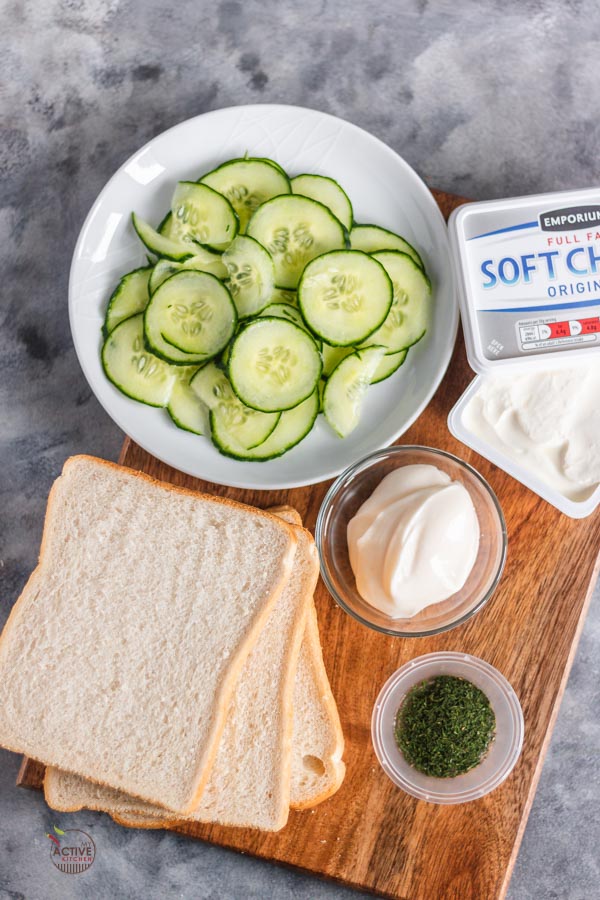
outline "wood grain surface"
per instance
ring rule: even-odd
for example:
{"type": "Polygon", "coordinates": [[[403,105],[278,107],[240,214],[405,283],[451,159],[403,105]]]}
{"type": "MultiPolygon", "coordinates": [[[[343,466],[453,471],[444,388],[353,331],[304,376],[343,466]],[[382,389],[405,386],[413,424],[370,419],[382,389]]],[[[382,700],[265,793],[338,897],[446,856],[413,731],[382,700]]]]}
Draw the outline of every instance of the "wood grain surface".
{"type": "MultiPolygon", "coordinates": [[[[452,438],[446,426],[447,413],[472,378],[460,335],[448,373],[429,407],[397,443],[423,444],[451,451],[477,468],[496,492],[506,517],[509,539],[507,564],[500,586],[488,605],[465,625],[430,639],[400,639],[381,635],[362,626],[337,607],[320,581],[316,597],[325,660],[345,731],[347,775],[340,792],[313,811],[291,812],[288,825],[278,834],[266,835],[248,830],[185,824],[176,829],[184,834],[295,867],[385,896],[410,900],[490,900],[504,896],[521,839],[597,573],[600,542],[600,512],[580,522],[567,518],[494,466],[452,438]],[[461,650],[486,659],[508,678],[521,700],[525,719],[525,747],[514,771],[503,785],[482,800],[458,806],[441,807],[415,800],[394,786],[379,767],[370,742],[370,716],[378,691],[389,676],[409,659],[438,650],[461,650]]],[[[311,531],[328,483],[293,490],[243,491],[202,482],[175,471],[126,440],[121,462],[161,479],[234,498],[261,507],[283,503],[296,506],[311,531]]],[[[17,783],[40,788],[44,767],[24,759],[17,783]]],[[[464,199],[434,191],[445,216],[464,199]]]]}

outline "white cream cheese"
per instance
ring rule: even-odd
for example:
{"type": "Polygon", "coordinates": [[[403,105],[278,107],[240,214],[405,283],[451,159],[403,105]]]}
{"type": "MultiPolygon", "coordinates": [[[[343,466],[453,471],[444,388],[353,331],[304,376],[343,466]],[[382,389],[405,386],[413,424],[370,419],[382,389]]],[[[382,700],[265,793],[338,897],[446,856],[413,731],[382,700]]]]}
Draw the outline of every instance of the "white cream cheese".
{"type": "Polygon", "coordinates": [[[358,590],[365,601],[394,619],[412,617],[431,604],[445,600],[463,587],[474,565],[478,552],[480,533],[478,518],[469,493],[465,487],[434,466],[421,464],[404,466],[388,474],[349,522],[347,531],[349,555],[358,590]]]}
{"type": "Polygon", "coordinates": [[[600,360],[588,360],[577,367],[546,369],[484,377],[478,391],[466,405],[462,418],[464,426],[475,435],[566,497],[577,502],[587,499],[600,482],[600,360]]]}

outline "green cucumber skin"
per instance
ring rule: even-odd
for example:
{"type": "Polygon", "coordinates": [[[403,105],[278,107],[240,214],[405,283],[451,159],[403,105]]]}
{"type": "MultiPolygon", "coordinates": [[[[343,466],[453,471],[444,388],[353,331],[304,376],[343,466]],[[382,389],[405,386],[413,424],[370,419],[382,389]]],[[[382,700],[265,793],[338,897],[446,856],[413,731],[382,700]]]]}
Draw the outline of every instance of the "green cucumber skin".
{"type": "MultiPolygon", "coordinates": [[[[210,424],[211,438],[216,449],[223,455],[236,460],[246,462],[266,462],[280,457],[299,444],[306,438],[313,428],[319,413],[320,402],[317,395],[314,406],[314,412],[311,418],[310,423],[302,436],[292,443],[287,445],[279,451],[267,457],[259,457],[250,455],[240,455],[220,445],[215,438],[213,431],[213,412],[209,414],[210,424]]],[[[314,393],[319,393],[316,388],[314,393]]]]}
{"type": "MultiPolygon", "coordinates": [[[[382,377],[371,381],[371,386],[381,383],[389,378],[397,372],[404,365],[408,353],[408,349],[405,349],[398,352],[398,356],[403,355],[403,357],[393,369],[388,373],[382,377]]],[[[394,354],[391,354],[383,357],[384,360],[390,358],[388,357],[394,354]]]]}
{"type": "MultiPolygon", "coordinates": [[[[375,251],[372,255],[374,259],[379,253],[392,254],[399,257],[406,257],[425,281],[428,287],[430,298],[432,293],[432,284],[430,279],[425,270],[420,268],[413,258],[408,254],[403,251],[395,250],[386,250],[382,251],[375,251]]],[[[428,331],[427,325],[422,332],[412,341],[397,350],[390,350],[385,356],[392,356],[403,351],[407,351],[421,341],[428,331]]],[[[367,349],[361,341],[362,346],[361,349],[367,349]]]]}
{"type": "Polygon", "coordinates": [[[163,234],[172,218],[172,212],[169,210],[165,215],[161,221],[156,229],[157,233],[163,235],[163,234]]]}
{"type": "Polygon", "coordinates": [[[188,360],[173,360],[160,351],[154,348],[152,344],[148,340],[146,335],[144,332],[144,345],[147,350],[162,361],[174,366],[201,366],[208,361],[204,358],[196,358],[192,357],[188,360]]]}
{"type": "MultiPolygon", "coordinates": [[[[141,235],[137,225],[137,215],[132,211],[131,217],[134,229],[142,243],[152,253],[156,256],[157,254],[160,258],[169,259],[178,262],[182,262],[194,255],[193,247],[189,252],[185,251],[169,254],[158,254],[156,250],[148,245],[141,235]]],[[[144,224],[148,224],[143,222],[143,220],[139,220],[144,224]]]]}
{"type": "MultiPolygon", "coordinates": [[[[350,223],[349,227],[342,221],[338,219],[341,223],[347,236],[348,247],[349,249],[349,230],[352,226],[354,221],[354,215],[352,203],[347,193],[341,186],[337,180],[329,176],[325,176],[315,173],[301,172],[290,181],[292,193],[297,193],[294,191],[293,182],[297,179],[307,177],[314,179],[322,179],[326,181],[331,182],[336,186],[345,198],[348,204],[350,223]]],[[[299,194],[307,197],[300,191],[299,194]]],[[[308,199],[314,199],[316,198],[310,197],[308,199]]]]}
{"type": "Polygon", "coordinates": [[[203,184],[203,179],[235,164],[242,163],[250,163],[257,162],[264,163],[270,166],[280,173],[286,179],[288,186],[288,191],[291,195],[291,190],[290,179],[286,171],[277,163],[269,158],[255,157],[238,157],[225,162],[205,173],[196,181],[203,184]]]}
{"type": "MultiPolygon", "coordinates": [[[[341,343],[325,337],[316,330],[313,326],[309,324],[304,313],[302,301],[302,285],[306,272],[311,263],[307,265],[300,279],[297,290],[298,302],[298,308],[307,327],[313,338],[317,337],[321,341],[335,347],[353,347],[359,344],[363,344],[367,339],[381,327],[391,308],[393,300],[393,286],[390,278],[383,265],[376,260],[369,254],[356,250],[350,250],[349,252],[362,254],[378,264],[384,273],[390,285],[390,301],[385,315],[378,325],[367,333],[364,338],[354,339],[350,342],[346,343],[341,343]]],[[[340,250],[332,250],[315,258],[315,261],[320,260],[329,255],[344,252],[340,250]]]]}
{"type": "MultiPolygon", "coordinates": [[[[372,223],[364,223],[353,222],[352,228],[359,227],[376,228],[377,230],[385,232],[395,238],[400,238],[403,242],[409,246],[417,258],[414,262],[419,266],[427,278],[425,267],[421,256],[414,246],[405,238],[401,235],[381,226],[375,225],[372,223]]],[[[381,251],[371,251],[374,252],[389,251],[397,248],[381,248],[381,251]]],[[[402,252],[404,251],[397,250],[397,252],[402,252]]],[[[350,232],[348,238],[350,241],[350,232]]]]}
{"type": "MultiPolygon", "coordinates": [[[[127,273],[121,277],[117,285],[110,296],[107,305],[104,321],[102,325],[102,332],[103,340],[106,340],[110,332],[106,325],[113,301],[118,297],[121,291],[124,279],[131,275],[141,272],[149,271],[149,279],[154,266],[152,265],[139,267],[127,273]]],[[[133,313],[130,315],[134,315],[137,313],[133,313]]],[[[125,318],[129,318],[132,316],[128,316],[125,318]]],[[[126,319],[120,320],[125,321],[126,319]]]]}
{"type": "Polygon", "coordinates": [[[183,424],[179,421],[169,405],[167,405],[166,410],[169,416],[175,425],[179,429],[198,436],[203,436],[203,432],[192,429],[183,424]]]}

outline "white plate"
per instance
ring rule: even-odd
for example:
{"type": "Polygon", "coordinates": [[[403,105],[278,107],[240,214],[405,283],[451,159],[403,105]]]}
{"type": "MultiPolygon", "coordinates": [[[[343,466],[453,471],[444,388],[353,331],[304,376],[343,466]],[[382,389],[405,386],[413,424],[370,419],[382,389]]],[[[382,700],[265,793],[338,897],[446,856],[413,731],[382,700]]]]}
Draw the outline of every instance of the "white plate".
{"type": "Polygon", "coordinates": [[[148,452],[185,473],[222,484],[248,488],[272,489],[305,485],[331,478],[368,453],[390,444],[410,426],[431,399],[448,366],[457,331],[458,313],[446,227],[441,214],[429,190],[407,163],[382,142],[350,123],[316,111],[289,106],[259,105],[217,110],[186,121],[159,135],[134,154],[113,176],[94,203],[78,239],[70,273],[69,308],[72,333],[79,361],[95,396],[119,427],[148,452]],[[107,299],[120,276],[145,262],[145,252],[129,221],[132,209],[149,222],[158,223],[169,206],[174,185],[180,179],[194,179],[229,158],[246,154],[274,158],[292,175],[307,171],[332,176],[345,188],[352,200],[356,221],[379,224],[405,236],[422,255],[433,284],[435,309],[433,324],[426,338],[410,351],[403,367],[393,377],[370,389],[360,425],[345,441],[336,437],[320,415],[313,431],[302,443],[279,459],[260,463],[239,462],[220,455],[208,439],[177,429],[164,410],[150,408],[126,398],[106,379],[100,364],[101,330],[107,299]]]}

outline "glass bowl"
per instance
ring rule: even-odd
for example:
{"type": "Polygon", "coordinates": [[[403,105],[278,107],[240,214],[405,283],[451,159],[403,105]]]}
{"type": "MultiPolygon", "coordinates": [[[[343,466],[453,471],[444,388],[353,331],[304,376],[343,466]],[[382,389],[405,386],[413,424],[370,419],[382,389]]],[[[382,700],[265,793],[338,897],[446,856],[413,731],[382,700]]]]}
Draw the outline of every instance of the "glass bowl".
{"type": "Polygon", "coordinates": [[[434,635],[460,625],[481,609],[492,595],[502,574],[506,557],[507,537],[505,521],[498,500],[489,485],[475,469],[451,454],[432,448],[404,445],[380,450],[364,458],[342,473],[329,489],[318,515],[315,534],[324,582],[335,600],[345,611],[363,624],[380,632],[401,637],[420,637],[434,635]],[[429,606],[411,618],[394,619],[366,602],[358,592],[348,553],[347,528],[349,521],[386,475],[397,468],[413,464],[431,464],[447,473],[452,480],[460,482],[469,491],[480,524],[480,540],[477,558],[464,586],[448,599],[429,606]]]}
{"type": "Polygon", "coordinates": [[[493,666],[478,658],[459,652],[436,652],[416,658],[399,669],[388,679],[377,698],[372,715],[371,732],[375,752],[382,767],[390,779],[411,796],[437,804],[456,804],[478,799],[498,787],[508,776],[516,764],[522,749],[524,734],[524,722],[520,703],[511,685],[493,666]],[[451,675],[465,678],[481,689],[487,695],[496,717],[496,733],[488,751],[480,764],[463,775],[447,778],[436,778],[425,775],[407,763],[396,744],[394,733],[396,714],[406,694],[416,684],[440,675],[451,675]]]}

